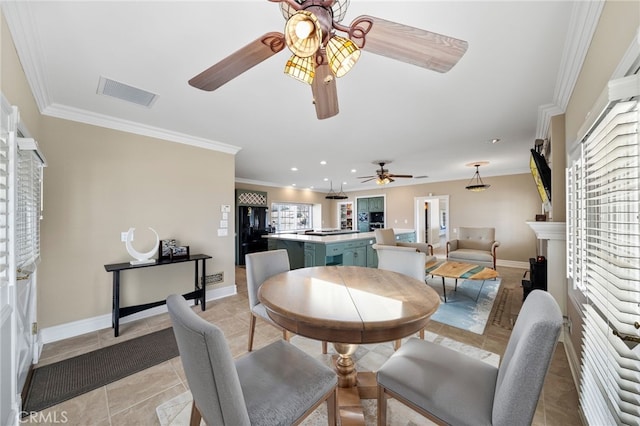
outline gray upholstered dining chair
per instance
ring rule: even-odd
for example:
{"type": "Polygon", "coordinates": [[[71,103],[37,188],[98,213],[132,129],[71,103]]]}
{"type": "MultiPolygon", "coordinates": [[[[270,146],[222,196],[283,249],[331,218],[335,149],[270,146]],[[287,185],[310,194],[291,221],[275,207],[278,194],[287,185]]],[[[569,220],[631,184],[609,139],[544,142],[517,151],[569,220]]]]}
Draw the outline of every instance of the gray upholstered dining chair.
{"type": "Polygon", "coordinates": [[[234,360],[223,333],[219,328],[200,317],[192,310],[182,296],[172,295],[167,298],[167,304],[183,367],[193,399],[190,424],[199,426],[201,418],[209,425],[287,425],[298,424],[326,400],[329,425],[337,425],[337,375],[333,370],[289,343],[281,340],[234,360]]]}
{"type": "Polygon", "coordinates": [[[546,375],[552,359],[562,326],[562,314],[554,298],[547,292],[536,290],[531,293],[523,304],[499,367],[495,367],[451,349],[431,342],[412,338],[390,357],[377,372],[378,390],[378,425],[386,425],[387,396],[393,397],[437,423],[444,424],[477,426],[482,425],[514,426],[531,424],[546,375]]]}
{"type": "Polygon", "coordinates": [[[268,315],[265,308],[260,302],[258,298],[258,291],[263,282],[272,276],[290,270],[290,265],[287,250],[281,249],[248,254],[245,256],[247,285],[250,314],[250,325],[248,343],[248,351],[252,352],[255,330],[256,318],[259,317],[277,328],[282,330],[284,340],[288,341],[289,337],[288,332],[273,322],[268,315]]]}
{"type": "MultiPolygon", "coordinates": [[[[290,264],[287,250],[282,249],[252,253],[245,255],[247,288],[250,312],[250,325],[248,343],[248,351],[252,352],[255,330],[256,318],[259,317],[275,327],[282,330],[284,340],[289,341],[289,332],[281,327],[271,320],[267,313],[266,309],[260,302],[258,298],[258,292],[260,287],[264,281],[273,276],[290,270],[290,264]]],[[[327,343],[322,341],[322,353],[327,354],[327,343]]]]}
{"type": "MultiPolygon", "coordinates": [[[[433,256],[428,256],[423,252],[417,251],[417,249],[410,247],[395,246],[374,244],[372,247],[375,249],[378,257],[378,269],[382,269],[400,273],[404,275],[410,276],[423,282],[426,280],[425,266],[428,260],[434,258],[433,256]]],[[[424,329],[419,334],[420,338],[424,339],[424,329]]],[[[400,341],[396,341],[395,346],[396,350],[400,345],[400,341]]]]}

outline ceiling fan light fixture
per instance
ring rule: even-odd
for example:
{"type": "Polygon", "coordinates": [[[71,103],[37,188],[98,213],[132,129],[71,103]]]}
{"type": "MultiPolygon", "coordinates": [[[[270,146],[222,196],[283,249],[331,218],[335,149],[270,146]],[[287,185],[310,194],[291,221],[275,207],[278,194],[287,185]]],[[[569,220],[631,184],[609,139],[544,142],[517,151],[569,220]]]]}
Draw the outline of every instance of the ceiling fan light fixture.
{"type": "Polygon", "coordinates": [[[284,71],[288,75],[298,80],[308,84],[312,84],[315,74],[315,68],[312,57],[300,57],[294,54],[287,60],[284,71]]]}
{"type": "Polygon", "coordinates": [[[359,59],[361,53],[359,49],[351,39],[339,36],[334,36],[328,41],[326,49],[329,64],[332,71],[337,77],[341,77],[350,71],[359,59]]]}
{"type": "Polygon", "coordinates": [[[320,24],[316,16],[309,11],[301,10],[292,15],[287,21],[284,33],[286,43],[292,53],[300,57],[310,57],[317,51],[320,46],[322,39],[322,32],[320,24]]]}
{"type": "Polygon", "coordinates": [[[465,188],[473,192],[480,192],[488,189],[491,185],[484,183],[481,178],[479,174],[479,168],[480,164],[475,164],[476,169],[475,173],[465,188]]]}
{"type": "Polygon", "coordinates": [[[335,0],[331,7],[333,14],[333,19],[337,22],[341,22],[344,18],[346,14],[347,9],[349,6],[350,0],[335,0]]]}
{"type": "Polygon", "coordinates": [[[392,181],[387,177],[383,177],[385,178],[378,177],[376,181],[377,184],[380,185],[385,185],[390,183],[392,181]]]}

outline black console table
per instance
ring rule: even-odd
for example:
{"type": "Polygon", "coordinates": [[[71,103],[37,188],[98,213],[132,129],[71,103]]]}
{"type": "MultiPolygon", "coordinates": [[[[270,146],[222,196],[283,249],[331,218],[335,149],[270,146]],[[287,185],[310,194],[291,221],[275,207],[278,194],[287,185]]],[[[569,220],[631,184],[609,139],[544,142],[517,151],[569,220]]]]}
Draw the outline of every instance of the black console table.
{"type": "Polygon", "coordinates": [[[157,260],[153,263],[134,265],[128,263],[109,264],[104,266],[107,272],[113,272],[113,290],[112,313],[112,326],[114,329],[114,336],[118,338],[119,332],[119,319],[137,312],[165,304],[165,300],[138,305],[125,307],[120,308],[120,271],[127,270],[189,262],[194,262],[195,268],[194,291],[183,295],[187,299],[195,299],[196,304],[200,303],[203,312],[206,308],[206,303],[205,299],[206,295],[206,266],[205,261],[213,257],[203,254],[195,254],[184,258],[176,259],[169,259],[157,260]],[[199,261],[201,261],[202,267],[202,275],[199,274],[199,261]]]}

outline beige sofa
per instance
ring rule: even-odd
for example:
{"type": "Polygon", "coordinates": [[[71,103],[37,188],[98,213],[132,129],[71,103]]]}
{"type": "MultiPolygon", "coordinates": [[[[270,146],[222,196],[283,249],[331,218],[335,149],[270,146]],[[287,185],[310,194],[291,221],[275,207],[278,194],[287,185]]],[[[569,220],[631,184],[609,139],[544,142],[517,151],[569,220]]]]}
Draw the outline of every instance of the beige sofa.
{"type": "Polygon", "coordinates": [[[451,240],[447,242],[446,247],[447,260],[476,264],[495,269],[496,267],[496,248],[501,244],[495,238],[495,228],[481,227],[460,227],[458,233],[458,239],[451,240]]]}

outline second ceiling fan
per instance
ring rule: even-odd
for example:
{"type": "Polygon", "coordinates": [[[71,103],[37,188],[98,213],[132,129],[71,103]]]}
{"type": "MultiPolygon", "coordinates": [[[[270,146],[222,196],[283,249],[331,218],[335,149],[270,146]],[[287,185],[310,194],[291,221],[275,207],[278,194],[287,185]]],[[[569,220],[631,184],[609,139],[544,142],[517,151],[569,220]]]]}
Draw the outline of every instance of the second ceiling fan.
{"type": "Polygon", "coordinates": [[[442,73],[449,71],[466,52],[468,45],[465,41],[371,16],[362,15],[354,19],[349,26],[341,25],[350,0],[268,0],[279,4],[286,21],[284,34],[279,32],[268,32],[189,80],[191,86],[208,91],[213,91],[241,74],[287,47],[293,54],[285,64],[285,73],[310,85],[318,119],[324,119],[337,115],[339,111],[335,78],[345,75],[356,63],[360,55],[360,49],[442,73]],[[336,31],[344,33],[346,37],[337,35],[336,31]]]}
{"type": "Polygon", "coordinates": [[[395,178],[413,178],[413,175],[401,174],[393,174],[389,173],[388,169],[384,168],[385,164],[391,163],[391,161],[385,160],[381,160],[377,161],[374,161],[373,164],[377,164],[381,167],[376,171],[376,175],[368,176],[361,176],[357,178],[362,179],[366,179],[360,183],[365,183],[375,179],[377,184],[384,185],[395,181],[394,177],[395,178]]]}

